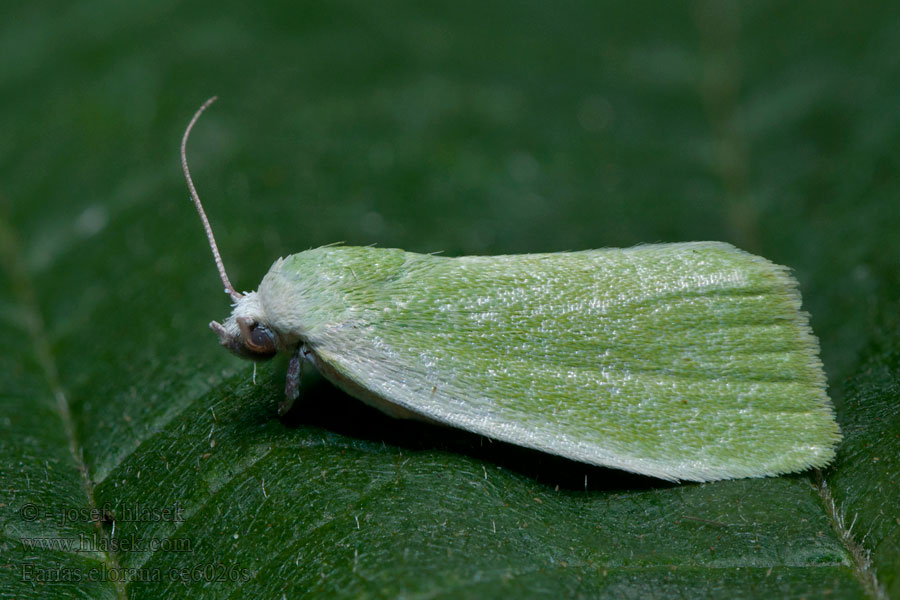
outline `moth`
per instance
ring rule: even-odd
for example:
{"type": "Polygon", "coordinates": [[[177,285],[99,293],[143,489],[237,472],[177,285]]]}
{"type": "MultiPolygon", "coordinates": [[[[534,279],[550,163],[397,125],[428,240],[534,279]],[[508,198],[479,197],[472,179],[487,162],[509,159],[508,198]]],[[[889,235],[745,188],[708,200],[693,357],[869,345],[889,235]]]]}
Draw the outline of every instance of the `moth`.
{"type": "Polygon", "coordinates": [[[282,415],[299,395],[301,363],[307,360],[337,387],[392,416],[435,422],[579,461],[671,480],[705,481],[784,474],[829,464],[840,438],[817,345],[795,281],[787,268],[720,242],[693,242],[540,254],[448,257],[375,247],[324,246],[277,259],[254,292],[238,293],[230,282],[187,165],[186,146],[191,129],[215,96],[195,112],[181,143],[182,166],[192,199],[203,223],[222,282],[234,305],[230,317],[209,324],[223,346],[243,359],[266,360],[282,352],[290,355],[282,415]]]}

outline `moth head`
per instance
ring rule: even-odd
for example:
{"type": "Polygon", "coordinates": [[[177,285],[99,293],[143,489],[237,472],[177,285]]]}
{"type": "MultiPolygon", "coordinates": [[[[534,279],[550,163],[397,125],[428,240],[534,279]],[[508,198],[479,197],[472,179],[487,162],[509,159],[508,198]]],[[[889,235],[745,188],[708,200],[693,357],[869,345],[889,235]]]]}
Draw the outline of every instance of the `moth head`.
{"type": "Polygon", "coordinates": [[[181,149],[182,166],[190,194],[203,224],[218,271],[226,292],[234,302],[232,315],[222,323],[211,321],[210,326],[217,334],[222,345],[238,356],[254,360],[264,360],[272,357],[278,352],[279,342],[274,331],[267,326],[264,312],[255,292],[242,294],[236,291],[228,278],[209,223],[191,177],[186,158],[186,146],[192,128],[204,111],[217,97],[212,97],[199,108],[189,123],[182,138],[181,149]]]}
{"type": "Polygon", "coordinates": [[[270,359],[277,353],[279,346],[277,335],[266,323],[265,315],[255,292],[244,294],[236,300],[232,314],[221,323],[214,321],[210,323],[210,328],[218,334],[221,345],[239,357],[260,361],[270,359]]]}

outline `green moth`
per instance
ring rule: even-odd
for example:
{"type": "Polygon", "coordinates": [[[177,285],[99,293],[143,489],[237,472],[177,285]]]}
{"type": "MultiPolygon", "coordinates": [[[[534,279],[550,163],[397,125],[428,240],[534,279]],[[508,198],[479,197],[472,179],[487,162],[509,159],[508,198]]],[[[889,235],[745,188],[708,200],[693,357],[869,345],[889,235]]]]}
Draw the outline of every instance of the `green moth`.
{"type": "Polygon", "coordinates": [[[701,481],[778,475],[826,465],[833,458],[840,434],[829,398],[817,343],[801,305],[797,283],[786,268],[723,243],[707,242],[647,245],[630,248],[526,255],[446,257],[370,247],[326,246],[277,259],[254,292],[239,294],[230,283],[187,167],[185,149],[190,130],[214,97],[197,111],[184,133],[181,150],[183,167],[192,197],[201,216],[222,281],[234,304],[231,317],[210,324],[224,347],[241,357],[263,361],[282,351],[290,354],[283,413],[298,396],[302,361],[309,361],[329,380],[353,396],[393,416],[433,421],[583,462],[673,480],[701,481]]]}

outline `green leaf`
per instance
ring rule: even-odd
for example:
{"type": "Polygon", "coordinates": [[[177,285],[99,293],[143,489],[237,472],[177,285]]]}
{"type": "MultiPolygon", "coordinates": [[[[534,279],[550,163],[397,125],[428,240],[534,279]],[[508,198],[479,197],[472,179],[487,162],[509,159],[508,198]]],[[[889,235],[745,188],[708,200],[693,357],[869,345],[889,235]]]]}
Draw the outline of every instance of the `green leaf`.
{"type": "Polygon", "coordinates": [[[96,2],[56,7],[6,2],[0,12],[0,313],[5,332],[0,352],[0,598],[507,597],[779,597],[900,598],[900,268],[900,158],[898,8],[889,2],[857,5],[703,2],[691,4],[345,2],[340,4],[96,2]],[[844,438],[831,468],[787,477],[678,485],[583,465],[456,431],[385,418],[306,373],[302,399],[286,420],[277,417],[285,364],[253,367],[226,355],[206,325],[229,311],[179,170],[178,141],[193,110],[214,93],[221,97],[196,127],[188,155],[234,284],[252,290],[276,257],[335,241],[453,255],[534,252],[709,239],[726,241],[794,269],[817,334],[844,438]]]}

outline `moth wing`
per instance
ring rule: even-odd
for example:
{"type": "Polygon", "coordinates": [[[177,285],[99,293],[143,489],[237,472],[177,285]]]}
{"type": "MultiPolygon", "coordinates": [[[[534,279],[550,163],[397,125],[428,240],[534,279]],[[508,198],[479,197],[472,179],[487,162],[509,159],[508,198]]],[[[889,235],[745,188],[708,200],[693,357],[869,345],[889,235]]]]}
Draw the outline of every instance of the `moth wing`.
{"type": "Polygon", "coordinates": [[[703,242],[566,253],[450,258],[404,253],[402,268],[358,299],[353,319],[318,333],[308,341],[325,376],[361,398],[494,438],[585,462],[673,480],[709,480],[782,474],[829,463],[840,436],[828,397],[817,342],[801,309],[797,284],[785,268],[722,243],[703,242]]]}

